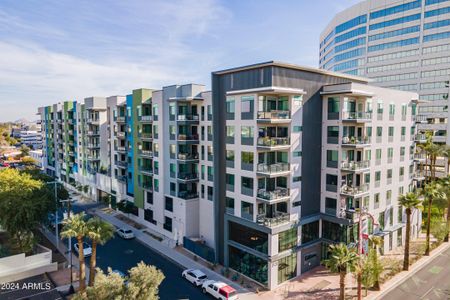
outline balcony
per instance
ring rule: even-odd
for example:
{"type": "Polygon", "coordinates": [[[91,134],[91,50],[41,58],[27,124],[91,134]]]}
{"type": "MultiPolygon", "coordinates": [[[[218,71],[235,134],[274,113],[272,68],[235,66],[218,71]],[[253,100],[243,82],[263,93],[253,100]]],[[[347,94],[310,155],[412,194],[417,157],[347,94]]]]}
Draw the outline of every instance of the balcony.
{"type": "Polygon", "coordinates": [[[124,175],[116,175],[115,177],[118,181],[122,182],[126,182],[127,181],[127,177],[124,175]]]}
{"type": "Polygon", "coordinates": [[[413,115],[412,118],[414,122],[419,123],[428,123],[427,118],[427,116],[425,115],[413,115]]]}
{"type": "Polygon", "coordinates": [[[258,138],[257,143],[258,148],[260,148],[266,150],[274,150],[289,149],[290,147],[290,138],[288,137],[262,137],[258,138]]]}
{"type": "Polygon", "coordinates": [[[362,136],[360,137],[343,137],[342,140],[342,146],[350,147],[354,147],[358,148],[363,147],[367,147],[371,145],[371,139],[370,137],[362,136]]]}
{"type": "Polygon", "coordinates": [[[145,157],[152,158],[153,156],[153,151],[149,150],[140,150],[139,152],[140,156],[145,157]]]}
{"type": "Polygon", "coordinates": [[[289,123],[291,120],[290,111],[281,111],[276,110],[267,112],[265,111],[261,111],[257,112],[257,122],[261,123],[278,124],[285,123],[289,123]]]}
{"type": "Polygon", "coordinates": [[[199,115],[197,114],[178,114],[177,117],[177,122],[182,123],[193,123],[198,124],[199,120],[199,115]]]}
{"type": "Polygon", "coordinates": [[[362,172],[370,170],[370,162],[369,160],[365,160],[363,161],[358,161],[342,162],[341,165],[341,169],[342,171],[353,172],[362,172]]]}
{"type": "Polygon", "coordinates": [[[143,132],[139,134],[139,137],[144,140],[149,140],[153,139],[153,134],[151,133],[143,132]]]}
{"type": "Polygon", "coordinates": [[[96,136],[100,135],[99,131],[87,131],[87,135],[90,136],[96,136]]]}
{"type": "Polygon", "coordinates": [[[197,134],[189,135],[183,134],[179,134],[177,137],[177,141],[180,143],[198,143],[199,141],[199,136],[197,134]]]}
{"type": "Polygon", "coordinates": [[[72,151],[70,151],[68,152],[69,156],[73,156],[76,154],[72,151]]]}
{"type": "Polygon", "coordinates": [[[426,154],[415,153],[413,157],[414,161],[419,162],[425,162],[426,160],[426,154]]]}
{"type": "Polygon", "coordinates": [[[117,132],[116,135],[117,138],[121,138],[122,139],[126,137],[126,133],[124,132],[117,132]]]}
{"type": "Polygon", "coordinates": [[[198,181],[199,177],[198,178],[198,173],[178,173],[178,177],[177,177],[179,181],[185,182],[198,181]]]}
{"type": "Polygon", "coordinates": [[[426,178],[424,174],[420,172],[416,172],[412,174],[411,173],[410,177],[412,180],[417,181],[424,181],[426,178]]]}
{"type": "Polygon", "coordinates": [[[116,122],[121,123],[125,123],[126,121],[126,117],[124,116],[118,116],[115,118],[116,122]]]}
{"type": "Polygon", "coordinates": [[[88,161],[98,161],[101,159],[97,156],[88,155],[87,158],[88,161]]]}
{"type": "Polygon", "coordinates": [[[127,150],[125,146],[117,146],[116,148],[115,146],[115,150],[118,152],[127,152],[127,150]]]}
{"type": "Polygon", "coordinates": [[[265,164],[264,163],[262,164],[258,164],[257,169],[257,175],[260,176],[266,176],[273,177],[278,176],[289,175],[290,173],[290,164],[286,163],[265,164]]]}
{"type": "Polygon", "coordinates": [[[179,191],[178,196],[178,197],[186,200],[198,198],[199,196],[200,195],[196,192],[192,191],[179,191]]]}
{"type": "Polygon", "coordinates": [[[115,161],[116,166],[122,168],[127,168],[127,162],[125,161],[115,161]]]}
{"type": "Polygon", "coordinates": [[[100,144],[96,144],[88,143],[87,146],[87,148],[93,149],[100,148],[100,144]]]}
{"type": "Polygon", "coordinates": [[[153,120],[153,116],[151,115],[146,115],[144,116],[139,116],[139,121],[143,123],[148,122],[152,122],[153,120]]]}
{"type": "Polygon", "coordinates": [[[267,201],[280,201],[285,200],[285,201],[290,199],[290,190],[287,188],[278,187],[274,189],[276,190],[268,191],[265,189],[259,189],[257,193],[257,196],[258,200],[267,201]]]}
{"type": "Polygon", "coordinates": [[[342,121],[359,122],[370,122],[372,118],[372,113],[368,112],[343,112],[342,115],[342,121]]]}
{"type": "Polygon", "coordinates": [[[290,222],[290,214],[286,213],[278,212],[276,212],[274,216],[270,217],[271,216],[262,215],[258,215],[257,218],[257,223],[266,227],[275,227],[280,225],[285,224],[290,222]]]}
{"type": "Polygon", "coordinates": [[[420,143],[425,143],[427,142],[427,138],[425,134],[416,134],[414,140],[415,142],[420,143]]]}
{"type": "Polygon", "coordinates": [[[141,173],[152,176],[153,174],[153,169],[150,167],[144,166],[140,166],[139,169],[141,173]]]}
{"type": "Polygon", "coordinates": [[[369,193],[369,186],[368,184],[364,184],[360,186],[350,186],[346,185],[342,186],[340,193],[343,195],[348,196],[355,197],[359,197],[369,193]]]}
{"type": "Polygon", "coordinates": [[[199,158],[199,157],[198,153],[178,153],[177,158],[179,160],[183,161],[198,160],[199,158]]]}
{"type": "Polygon", "coordinates": [[[87,123],[90,123],[94,125],[99,125],[100,122],[98,118],[88,118],[87,121],[87,123]]]}
{"type": "Polygon", "coordinates": [[[153,191],[153,186],[151,182],[142,182],[144,183],[140,183],[139,186],[144,189],[148,190],[153,191]]]}

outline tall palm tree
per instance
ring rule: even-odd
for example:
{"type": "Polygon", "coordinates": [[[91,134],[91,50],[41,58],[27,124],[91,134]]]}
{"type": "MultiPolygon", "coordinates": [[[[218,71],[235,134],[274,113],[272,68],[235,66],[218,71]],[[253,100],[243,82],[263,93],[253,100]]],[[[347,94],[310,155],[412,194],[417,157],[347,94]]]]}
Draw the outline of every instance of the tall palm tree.
{"type": "Polygon", "coordinates": [[[442,154],[445,158],[446,156],[447,162],[447,173],[446,173],[447,175],[450,174],[450,145],[449,147],[448,145],[444,147],[442,151],[442,154]]]}
{"type": "Polygon", "coordinates": [[[416,192],[410,192],[406,194],[399,196],[399,204],[405,208],[406,212],[406,233],[404,253],[403,270],[408,271],[409,267],[410,234],[411,226],[411,215],[413,210],[421,207],[421,201],[418,196],[416,192]]]}
{"type": "Polygon", "coordinates": [[[83,240],[87,233],[87,224],[85,220],[85,215],[83,211],[81,213],[73,215],[69,220],[69,218],[63,221],[63,227],[61,233],[61,237],[69,238],[76,237],[78,245],[79,263],[79,290],[82,294],[85,290],[86,286],[85,261],[83,247],[83,240]]]}
{"type": "Polygon", "coordinates": [[[450,175],[446,177],[441,179],[440,182],[441,187],[443,195],[446,198],[447,202],[447,233],[444,239],[444,242],[448,242],[449,241],[450,221],[450,175]]]}
{"type": "Polygon", "coordinates": [[[436,178],[436,166],[437,158],[443,154],[443,147],[440,145],[434,143],[430,143],[426,148],[426,150],[430,158],[430,176],[431,180],[435,180],[436,178]]]}
{"type": "Polygon", "coordinates": [[[114,228],[111,224],[104,221],[98,217],[95,217],[90,219],[87,223],[87,234],[88,238],[92,241],[92,253],[90,263],[90,269],[89,286],[93,286],[95,278],[96,264],[96,252],[98,244],[103,245],[114,236],[114,228]]]}
{"type": "Polygon", "coordinates": [[[427,184],[420,191],[420,195],[423,196],[428,206],[427,209],[426,235],[426,244],[425,255],[429,257],[430,251],[430,240],[431,218],[431,210],[433,201],[435,198],[442,197],[442,192],[440,186],[437,182],[431,182],[427,184]]]}
{"type": "Polygon", "coordinates": [[[350,250],[345,244],[341,243],[340,244],[330,245],[329,249],[331,253],[329,258],[323,261],[326,267],[330,269],[334,273],[339,273],[340,277],[340,300],[345,300],[345,279],[347,272],[353,270],[358,259],[358,255],[354,250],[350,250]]]}

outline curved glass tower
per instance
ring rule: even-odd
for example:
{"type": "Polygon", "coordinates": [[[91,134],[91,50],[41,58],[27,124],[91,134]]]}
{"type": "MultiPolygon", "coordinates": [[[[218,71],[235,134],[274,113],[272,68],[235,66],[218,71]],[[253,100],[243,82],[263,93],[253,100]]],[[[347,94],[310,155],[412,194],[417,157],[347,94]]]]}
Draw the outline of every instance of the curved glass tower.
{"type": "Polygon", "coordinates": [[[420,105],[418,113],[423,122],[419,126],[419,130],[433,130],[435,142],[450,144],[450,137],[447,133],[450,128],[448,121],[449,117],[450,43],[450,0],[428,0],[406,1],[384,0],[366,0],[349,8],[335,16],[321,34],[320,41],[320,68],[340,72],[372,78],[376,85],[402,90],[418,92],[421,99],[427,102],[420,105]]]}

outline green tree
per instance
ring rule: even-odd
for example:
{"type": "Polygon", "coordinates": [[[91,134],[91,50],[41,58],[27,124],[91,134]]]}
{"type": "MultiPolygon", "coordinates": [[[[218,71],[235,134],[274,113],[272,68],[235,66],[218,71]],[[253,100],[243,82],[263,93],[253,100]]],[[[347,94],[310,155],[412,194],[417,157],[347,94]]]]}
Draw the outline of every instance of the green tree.
{"type": "Polygon", "coordinates": [[[331,245],[329,246],[330,254],[329,258],[323,261],[324,265],[334,273],[338,273],[340,277],[340,300],[345,300],[345,279],[347,272],[352,271],[355,267],[356,262],[357,264],[358,257],[355,251],[349,249],[345,244],[341,243],[339,244],[331,245]]]}
{"type": "Polygon", "coordinates": [[[447,234],[444,239],[444,243],[449,241],[450,223],[450,175],[446,177],[441,179],[440,181],[441,191],[443,195],[447,202],[447,214],[446,218],[447,222],[447,234]]]}
{"type": "Polygon", "coordinates": [[[408,271],[409,267],[410,244],[411,228],[411,216],[414,209],[418,209],[422,207],[421,201],[418,196],[416,192],[410,192],[406,194],[399,196],[399,204],[405,208],[406,216],[406,232],[404,252],[403,270],[408,271]]]}
{"type": "Polygon", "coordinates": [[[3,228],[8,231],[18,248],[23,252],[27,253],[31,251],[36,241],[33,232],[46,220],[48,213],[55,209],[55,203],[42,181],[33,179],[30,175],[21,173],[15,169],[8,168],[0,171],[0,223],[3,228]]]}
{"type": "MultiPolygon", "coordinates": [[[[379,264],[379,257],[378,259],[379,247],[383,244],[383,240],[381,237],[377,236],[373,236],[370,240],[374,251],[373,250],[374,255],[372,264],[375,266],[379,264]]],[[[373,276],[375,277],[374,288],[376,290],[380,290],[380,279],[381,271],[377,272],[376,273],[377,269],[374,269],[373,272],[374,272],[373,276]]]]}
{"type": "Polygon", "coordinates": [[[442,197],[442,193],[440,189],[440,185],[436,182],[431,182],[427,184],[426,184],[423,189],[420,190],[420,195],[423,196],[427,204],[427,208],[428,212],[427,211],[426,230],[426,242],[425,255],[429,257],[430,251],[430,240],[431,218],[431,210],[433,202],[433,200],[439,197],[442,197]]]}
{"type": "Polygon", "coordinates": [[[87,299],[98,300],[120,300],[124,299],[124,295],[126,288],[124,284],[124,279],[118,273],[112,272],[111,268],[108,268],[108,272],[106,275],[100,268],[96,268],[96,274],[94,284],[93,286],[89,286],[86,290],[86,294],[82,295],[78,294],[72,299],[77,300],[87,299]]]}
{"type": "Polygon", "coordinates": [[[126,294],[125,299],[132,300],[155,300],[159,299],[158,294],[158,290],[159,286],[165,277],[163,273],[159,270],[153,266],[147,265],[141,261],[137,266],[132,268],[129,272],[130,273],[126,294]]]}
{"type": "Polygon", "coordinates": [[[29,156],[26,156],[21,159],[21,163],[26,166],[35,166],[37,162],[35,159],[29,156]]]}
{"type": "Polygon", "coordinates": [[[90,261],[90,269],[89,286],[93,286],[95,278],[96,264],[96,252],[98,244],[103,245],[114,236],[114,227],[110,224],[104,221],[98,217],[95,217],[88,220],[87,225],[88,231],[87,229],[87,234],[88,238],[92,241],[92,253],[90,261]]]}
{"type": "Polygon", "coordinates": [[[444,147],[442,151],[442,155],[447,159],[447,174],[450,174],[450,145],[449,147],[448,145],[444,147]]]}
{"type": "Polygon", "coordinates": [[[22,145],[20,149],[21,152],[20,157],[24,157],[29,156],[29,153],[31,149],[27,146],[26,145],[22,145]]]}
{"type": "Polygon", "coordinates": [[[440,242],[442,242],[448,234],[448,230],[446,222],[442,221],[442,219],[440,218],[432,218],[431,221],[431,228],[430,230],[432,235],[440,242]]]}
{"type": "MultiPolygon", "coordinates": [[[[33,179],[41,181],[45,183],[53,182],[55,180],[54,178],[43,173],[38,169],[26,169],[20,172],[22,173],[29,174],[33,179]]],[[[61,184],[57,184],[57,194],[58,200],[65,200],[69,199],[70,196],[68,190],[61,184]]],[[[54,184],[47,184],[46,187],[51,193],[53,196],[54,194],[54,184]]]]}
{"type": "Polygon", "coordinates": [[[78,245],[79,263],[79,289],[82,294],[86,290],[85,260],[83,248],[83,243],[84,237],[86,237],[88,233],[88,228],[87,223],[85,220],[85,216],[84,212],[74,215],[69,219],[65,219],[63,222],[63,227],[61,233],[61,237],[68,238],[76,237],[78,245]]]}

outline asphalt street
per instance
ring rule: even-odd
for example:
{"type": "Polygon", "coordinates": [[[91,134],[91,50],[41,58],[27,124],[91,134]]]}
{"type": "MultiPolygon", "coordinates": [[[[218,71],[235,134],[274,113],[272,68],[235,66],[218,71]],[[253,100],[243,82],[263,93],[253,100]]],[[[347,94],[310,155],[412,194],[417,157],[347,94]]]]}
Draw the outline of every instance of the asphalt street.
{"type": "Polygon", "coordinates": [[[449,248],[424,266],[410,278],[382,298],[384,300],[397,300],[402,299],[415,300],[413,299],[429,300],[450,299],[450,248],[449,248]]]}
{"type": "MultiPolygon", "coordinates": [[[[106,271],[109,266],[114,270],[119,270],[126,274],[128,270],[135,266],[141,261],[153,265],[159,269],[164,273],[165,278],[160,286],[159,293],[160,299],[164,300],[187,299],[212,299],[202,293],[200,288],[195,287],[181,277],[182,268],[176,264],[142,244],[137,239],[125,240],[116,235],[115,237],[102,246],[98,246],[97,253],[97,266],[106,271]]],[[[80,207],[75,204],[73,208],[74,214],[86,209],[88,207],[80,207]]],[[[89,258],[87,258],[86,264],[89,265],[89,258]]]]}

